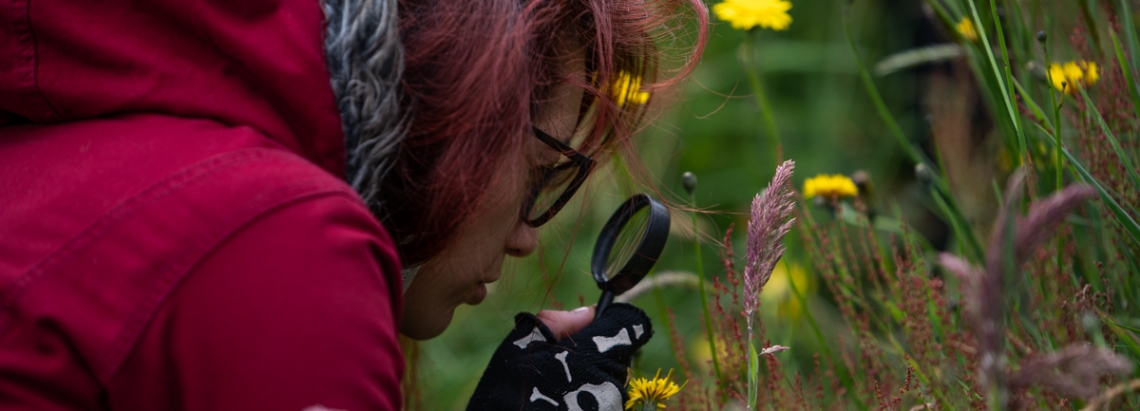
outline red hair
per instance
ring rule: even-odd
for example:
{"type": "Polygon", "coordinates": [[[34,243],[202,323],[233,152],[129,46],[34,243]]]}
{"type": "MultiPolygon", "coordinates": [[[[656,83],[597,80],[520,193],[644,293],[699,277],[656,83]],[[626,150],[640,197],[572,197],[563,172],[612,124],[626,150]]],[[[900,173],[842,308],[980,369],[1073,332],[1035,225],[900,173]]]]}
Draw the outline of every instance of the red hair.
{"type": "Polygon", "coordinates": [[[400,29],[405,61],[403,84],[411,119],[399,158],[381,190],[386,202],[385,224],[395,237],[406,265],[420,264],[438,254],[467,220],[497,176],[499,164],[525,144],[536,108],[546,101],[555,86],[569,83],[583,88],[597,106],[580,150],[594,155],[619,148],[633,161],[631,137],[645,113],[645,104],[618,104],[611,85],[622,72],[642,79],[642,90],[656,90],[682,80],[694,68],[704,47],[708,16],[700,0],[474,0],[403,0],[399,1],[400,29]],[[697,31],[695,45],[676,75],[659,82],[657,37],[675,38],[684,28],[684,8],[691,8],[697,31]],[[566,78],[563,72],[568,46],[581,43],[585,50],[572,50],[585,55],[589,78],[566,78]]]}

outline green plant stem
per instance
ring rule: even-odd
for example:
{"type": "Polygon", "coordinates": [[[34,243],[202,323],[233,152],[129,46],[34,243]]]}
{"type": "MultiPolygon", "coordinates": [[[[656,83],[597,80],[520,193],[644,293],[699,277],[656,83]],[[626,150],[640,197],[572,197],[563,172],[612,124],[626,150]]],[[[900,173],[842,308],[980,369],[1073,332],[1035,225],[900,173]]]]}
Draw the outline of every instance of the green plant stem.
{"type": "MultiPolygon", "coordinates": [[[[703,263],[701,247],[701,243],[698,236],[694,244],[695,255],[697,263],[696,266],[699,279],[699,291],[706,333],[710,348],[712,362],[717,382],[718,390],[723,381],[721,370],[719,364],[717,353],[717,347],[712,328],[707,295],[705,284],[705,276],[703,268],[703,263]]],[[[695,212],[690,214],[693,228],[696,233],[697,230],[697,217],[695,212]]],[[[690,203],[695,204],[695,195],[690,192],[690,203]]]]}
{"type": "Polygon", "coordinates": [[[779,164],[780,160],[778,150],[780,139],[778,127],[769,102],[762,88],[759,76],[757,72],[758,66],[756,61],[755,38],[756,28],[745,33],[744,47],[742,58],[752,91],[756,99],[767,129],[769,141],[767,148],[772,152],[773,165],[779,164]]]}
{"type": "Polygon", "coordinates": [[[753,344],[751,334],[748,339],[748,358],[747,393],[748,397],[747,402],[747,410],[752,411],[756,409],[756,403],[758,391],[758,382],[759,366],[758,355],[753,344]]]}
{"type": "MultiPolygon", "coordinates": [[[[654,298],[659,308],[661,318],[665,321],[667,331],[672,335],[675,331],[675,325],[668,314],[667,306],[665,302],[661,287],[654,287],[653,292],[654,298]]],[[[678,364],[681,364],[683,359],[683,355],[673,338],[669,338],[670,346],[675,356],[678,360],[678,364]]]]}

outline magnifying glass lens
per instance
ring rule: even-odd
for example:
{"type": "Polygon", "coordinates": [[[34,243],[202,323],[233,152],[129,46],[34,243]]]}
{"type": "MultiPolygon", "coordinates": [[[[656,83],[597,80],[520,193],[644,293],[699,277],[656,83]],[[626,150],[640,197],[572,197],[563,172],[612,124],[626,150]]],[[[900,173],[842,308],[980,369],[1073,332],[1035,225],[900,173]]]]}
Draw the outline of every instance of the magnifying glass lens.
{"type": "Polygon", "coordinates": [[[649,225],[650,207],[643,207],[634,212],[628,221],[620,230],[609,254],[606,263],[606,273],[611,278],[620,272],[636,254],[646,235],[649,225]]]}
{"type": "Polygon", "coordinates": [[[595,312],[599,318],[616,296],[624,293],[636,285],[649,271],[656,262],[668,238],[670,219],[668,208],[645,194],[638,194],[625,201],[604,225],[594,249],[594,256],[591,263],[591,273],[599,288],[603,291],[595,312]]]}

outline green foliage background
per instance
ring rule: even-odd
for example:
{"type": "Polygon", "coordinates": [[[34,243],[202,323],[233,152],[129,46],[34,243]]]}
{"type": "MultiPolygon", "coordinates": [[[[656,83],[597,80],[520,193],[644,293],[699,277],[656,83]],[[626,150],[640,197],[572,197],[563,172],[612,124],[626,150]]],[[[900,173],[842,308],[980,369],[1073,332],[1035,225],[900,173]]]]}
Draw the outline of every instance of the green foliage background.
{"type": "MultiPolygon", "coordinates": [[[[795,186],[801,190],[804,179],[820,174],[868,172],[874,187],[873,205],[885,214],[902,217],[935,248],[949,247],[949,230],[914,174],[914,165],[891,134],[869,99],[844,35],[842,17],[848,12],[862,58],[871,66],[891,54],[933,44],[956,42],[955,36],[940,25],[924,1],[874,0],[819,2],[793,0],[793,23],[788,31],[758,33],[759,72],[780,129],[783,157],[796,160],[795,186]]],[[[744,33],[712,17],[708,46],[697,71],[678,94],[655,100],[654,120],[639,136],[642,158],[660,194],[675,203],[711,211],[701,215],[694,231],[686,211],[674,212],[675,230],[655,271],[696,271],[695,242],[703,246],[703,265],[708,275],[723,276],[719,243],[729,225],[735,225],[733,239],[739,268],[742,260],[748,208],[754,196],[769,182],[777,164],[740,60],[744,33]],[[683,171],[692,171],[700,178],[693,205],[679,184],[683,171]]],[[[501,281],[491,285],[492,295],[479,307],[461,306],[450,327],[441,337],[419,344],[422,356],[415,366],[422,410],[463,409],[492,353],[508,331],[516,312],[594,304],[600,294],[589,275],[588,263],[598,229],[621,200],[642,188],[630,182],[629,172],[617,165],[596,172],[587,188],[555,220],[543,227],[540,251],[531,257],[509,261],[501,281]]],[[[665,308],[672,309],[688,361],[701,367],[704,358],[698,352],[704,338],[699,296],[695,290],[672,288],[642,296],[633,302],[651,315],[657,332],[634,366],[635,374],[679,367],[665,325],[665,308]]],[[[923,103],[927,65],[873,78],[889,109],[912,144],[931,152],[931,126],[923,103]]],[[[760,306],[770,343],[793,347],[779,356],[788,372],[812,368],[813,354],[819,352],[819,342],[809,331],[803,316],[777,306],[760,306]]],[[[831,305],[819,278],[811,278],[813,294],[807,297],[809,308],[823,329],[840,336],[849,333],[831,305]]],[[[789,261],[807,267],[799,232],[793,231],[786,239],[789,261]]],[[[1065,38],[1064,22],[1053,22],[1050,28],[1057,38],[1065,38]]],[[[970,211],[973,216],[994,206],[991,197],[970,211]]],[[[1004,185],[1004,176],[995,176],[985,184],[1004,185]]],[[[816,220],[832,217],[820,212],[816,220]]]]}

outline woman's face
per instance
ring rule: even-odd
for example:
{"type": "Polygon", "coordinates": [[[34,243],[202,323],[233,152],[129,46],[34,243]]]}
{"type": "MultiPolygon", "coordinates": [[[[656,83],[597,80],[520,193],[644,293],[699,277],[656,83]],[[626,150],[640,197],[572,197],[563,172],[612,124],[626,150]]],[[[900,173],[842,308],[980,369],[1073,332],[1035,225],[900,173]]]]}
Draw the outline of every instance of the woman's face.
{"type": "MultiPolygon", "coordinates": [[[[536,138],[527,138],[524,146],[499,165],[498,179],[488,188],[489,192],[475,210],[471,219],[463,225],[450,245],[437,256],[422,265],[404,295],[404,309],[400,325],[400,332],[413,339],[427,339],[440,335],[451,321],[455,308],[461,304],[478,305],[487,295],[486,285],[500,278],[504,256],[523,257],[535,252],[537,237],[536,229],[522,221],[520,210],[529,191],[529,183],[540,166],[553,164],[558,158],[557,152],[536,138]]],[[[565,85],[554,88],[551,99],[541,107],[534,125],[549,134],[567,143],[575,128],[583,91],[576,87],[565,85]]],[[[568,74],[582,76],[585,70],[580,57],[565,65],[568,74]]]]}

